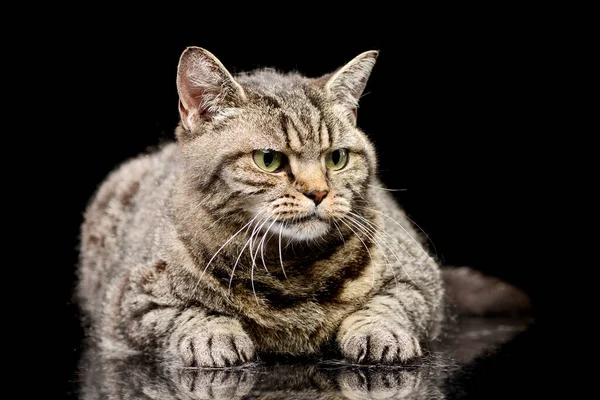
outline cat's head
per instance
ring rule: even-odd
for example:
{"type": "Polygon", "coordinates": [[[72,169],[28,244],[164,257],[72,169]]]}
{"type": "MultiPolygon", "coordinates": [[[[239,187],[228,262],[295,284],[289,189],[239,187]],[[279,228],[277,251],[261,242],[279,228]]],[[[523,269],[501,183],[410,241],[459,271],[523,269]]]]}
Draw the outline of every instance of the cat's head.
{"type": "Polygon", "coordinates": [[[357,106],[377,57],[376,50],[362,53],[335,72],[316,78],[308,78],[296,73],[285,74],[265,69],[233,77],[216,57],[203,48],[191,47],[183,51],[178,68],[177,81],[181,121],[176,134],[185,160],[185,179],[196,192],[198,201],[202,201],[218,215],[236,215],[257,228],[279,233],[288,239],[304,241],[319,238],[346,223],[344,219],[360,205],[365,206],[365,190],[376,172],[376,159],[372,144],[356,125],[357,106]]]}

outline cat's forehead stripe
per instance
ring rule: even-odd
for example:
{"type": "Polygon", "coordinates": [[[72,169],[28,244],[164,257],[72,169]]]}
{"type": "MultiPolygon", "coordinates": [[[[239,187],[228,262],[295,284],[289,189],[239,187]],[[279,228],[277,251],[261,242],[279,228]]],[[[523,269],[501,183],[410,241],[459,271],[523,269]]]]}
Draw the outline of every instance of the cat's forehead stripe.
{"type": "Polygon", "coordinates": [[[292,151],[299,153],[308,150],[304,147],[310,142],[321,152],[328,150],[331,145],[331,124],[326,119],[326,106],[323,102],[322,95],[307,84],[286,86],[275,89],[259,85],[250,84],[249,93],[251,93],[254,104],[258,106],[259,110],[265,111],[279,120],[278,124],[286,147],[292,151]]]}
{"type": "Polygon", "coordinates": [[[291,148],[289,137],[287,132],[288,128],[287,127],[287,122],[286,120],[282,115],[279,119],[281,127],[281,131],[280,132],[282,135],[285,142],[285,147],[287,148],[291,148]]]}
{"type": "Polygon", "coordinates": [[[300,152],[303,148],[305,143],[302,137],[302,133],[298,126],[294,120],[294,118],[289,115],[282,113],[281,117],[282,119],[282,126],[285,130],[283,132],[286,138],[286,142],[291,150],[296,152],[300,152]]]}
{"type": "Polygon", "coordinates": [[[288,148],[295,152],[302,152],[307,150],[307,144],[312,144],[317,149],[321,151],[327,150],[331,144],[329,124],[326,122],[321,113],[302,114],[298,115],[294,113],[286,112],[282,111],[280,115],[280,124],[285,143],[288,148]]]}

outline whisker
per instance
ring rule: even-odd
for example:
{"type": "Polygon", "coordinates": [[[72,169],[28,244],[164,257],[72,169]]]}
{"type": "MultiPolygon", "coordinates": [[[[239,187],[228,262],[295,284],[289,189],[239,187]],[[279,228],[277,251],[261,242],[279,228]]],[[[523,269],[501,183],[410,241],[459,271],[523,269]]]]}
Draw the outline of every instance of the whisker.
{"type": "MultiPolygon", "coordinates": [[[[228,289],[228,293],[230,293],[231,289],[231,287],[236,268],[242,255],[243,255],[244,251],[248,246],[251,242],[256,231],[256,227],[255,227],[252,232],[249,239],[246,242],[240,251],[232,269],[228,289]]],[[[258,223],[261,223],[259,221],[257,224],[258,227],[258,223]]]]}
{"type": "MultiPolygon", "coordinates": [[[[361,224],[357,221],[350,217],[346,216],[347,219],[367,231],[367,232],[375,244],[377,245],[386,261],[386,265],[388,270],[392,273],[396,286],[396,293],[398,296],[398,280],[393,267],[390,261],[385,252],[379,243],[379,241],[377,238],[377,230],[373,228],[366,227],[361,224]]],[[[395,257],[400,264],[405,274],[412,280],[410,276],[404,268],[404,264],[395,250],[391,246],[387,241],[383,240],[382,242],[395,257]]],[[[364,220],[369,223],[370,221],[364,220]]]]}
{"type": "MultiPolygon", "coordinates": [[[[398,239],[388,233],[384,230],[380,228],[364,217],[357,214],[351,212],[351,214],[359,218],[364,221],[368,224],[374,227],[373,229],[377,228],[381,233],[385,235],[398,245],[404,252],[414,260],[415,264],[423,268],[424,268],[421,262],[404,247],[398,240],[398,239]]],[[[416,283],[408,273],[404,267],[405,263],[401,261],[398,255],[391,246],[388,245],[388,248],[397,259],[400,264],[402,269],[406,276],[410,279],[412,283],[419,287],[416,283]]]]}
{"type": "Polygon", "coordinates": [[[254,279],[254,269],[255,263],[252,263],[251,270],[251,285],[252,289],[257,305],[259,304],[258,298],[256,292],[253,277],[254,279]]]}
{"type": "Polygon", "coordinates": [[[279,238],[278,242],[279,246],[279,257],[282,270],[284,276],[287,280],[287,275],[286,275],[283,263],[282,256],[282,249],[281,245],[282,241],[282,231],[284,226],[283,222],[280,227],[279,234],[279,238]]]}
{"type": "MultiPolygon", "coordinates": [[[[338,220],[343,223],[359,238],[370,257],[373,264],[373,269],[372,267],[373,275],[372,286],[374,286],[375,282],[375,272],[374,261],[370,251],[368,247],[357,232],[342,219],[338,220]]],[[[346,218],[348,217],[343,217],[346,218]]]]}
{"type": "Polygon", "coordinates": [[[414,255],[409,252],[396,237],[390,234],[383,229],[367,219],[365,217],[355,213],[350,212],[351,215],[353,215],[363,221],[367,224],[373,229],[377,230],[399,246],[401,250],[403,250],[406,255],[410,257],[416,261],[417,259],[414,255]]]}
{"type": "MultiPolygon", "coordinates": [[[[380,250],[383,250],[379,243],[377,236],[378,232],[377,229],[379,229],[376,225],[375,228],[367,226],[361,223],[359,219],[356,219],[349,216],[345,216],[345,220],[346,219],[352,223],[358,229],[362,232],[369,238],[378,246],[380,250]]],[[[384,251],[382,251],[382,255],[388,260],[389,260],[386,255],[384,251]]],[[[386,241],[382,242],[387,245],[388,249],[390,248],[386,241]]],[[[354,215],[360,218],[361,217],[355,214],[351,213],[349,214],[354,215]]],[[[365,222],[369,223],[371,221],[365,220],[365,222]]]]}
{"type": "Polygon", "coordinates": [[[250,236],[250,242],[249,249],[251,260],[252,258],[254,240],[255,235],[259,232],[263,225],[268,221],[268,217],[265,218],[265,219],[260,222],[257,223],[252,232],[250,236]]]}
{"type": "MultiPolygon", "coordinates": [[[[253,247],[254,241],[252,240],[250,244],[250,246],[249,250],[251,259],[253,264],[255,264],[257,255],[259,250],[260,250],[260,241],[256,251],[253,255],[253,247]]],[[[251,236],[251,240],[255,235],[255,232],[257,237],[259,235],[258,234],[264,225],[268,222],[269,218],[268,216],[267,216],[264,221],[261,225],[256,227],[253,232],[251,236]]],[[[265,265],[266,272],[267,271],[268,273],[268,270],[265,265]]],[[[266,238],[266,233],[263,237],[263,240],[265,236],[266,238]]]]}
{"type": "MultiPolygon", "coordinates": [[[[407,255],[415,259],[415,257],[410,254],[398,241],[395,237],[388,233],[380,227],[373,222],[362,216],[353,212],[349,212],[350,215],[352,215],[358,219],[358,221],[364,222],[372,233],[376,234],[379,232],[384,235],[388,238],[395,242],[397,242],[401,249],[403,249],[407,255]]],[[[393,250],[387,242],[383,242],[388,245],[388,249],[393,250]]]]}
{"type": "Polygon", "coordinates": [[[258,214],[253,218],[241,228],[226,241],[215,253],[211,258],[206,265],[195,286],[193,291],[195,292],[197,289],[202,279],[208,268],[212,262],[221,251],[240,233],[245,229],[248,227],[258,218],[259,214],[258,214]]]}
{"type": "Polygon", "coordinates": [[[366,184],[369,186],[378,189],[386,191],[405,191],[408,189],[393,189],[387,188],[376,186],[370,184],[366,184]]]}
{"type": "Polygon", "coordinates": [[[269,233],[271,228],[273,225],[277,220],[276,217],[272,222],[267,229],[260,242],[254,257],[255,259],[260,248],[262,263],[267,273],[269,272],[265,262],[264,259],[264,247],[265,239],[267,238],[267,234],[269,233]]]}
{"type": "Polygon", "coordinates": [[[345,242],[345,240],[338,223],[334,220],[332,220],[333,223],[337,230],[340,235],[340,236],[342,240],[344,244],[345,242]]]}
{"type": "Polygon", "coordinates": [[[394,219],[386,214],[378,210],[366,207],[364,207],[364,209],[375,212],[389,219],[390,220],[404,231],[426,256],[431,259],[431,258],[428,253],[410,233],[409,231],[394,219]]]}
{"type": "Polygon", "coordinates": [[[426,230],[422,229],[420,225],[419,225],[412,219],[407,215],[405,214],[404,216],[421,231],[428,241],[432,246],[436,255],[436,258],[440,258],[436,247],[432,240],[429,236],[425,231],[426,230]]]}

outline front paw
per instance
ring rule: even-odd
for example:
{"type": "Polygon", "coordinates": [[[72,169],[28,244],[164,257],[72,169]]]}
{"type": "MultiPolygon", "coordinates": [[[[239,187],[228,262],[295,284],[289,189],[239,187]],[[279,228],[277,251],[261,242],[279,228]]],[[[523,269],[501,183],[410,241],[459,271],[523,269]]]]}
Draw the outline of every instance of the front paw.
{"type": "Polygon", "coordinates": [[[389,321],[374,320],[372,323],[360,323],[350,324],[343,334],[338,338],[342,354],[345,358],[354,363],[363,364],[391,364],[404,363],[410,360],[422,356],[422,350],[417,337],[411,332],[396,323],[389,321]]]}
{"type": "Polygon", "coordinates": [[[218,317],[208,322],[200,320],[196,323],[190,322],[176,331],[171,339],[170,354],[185,367],[230,367],[245,363],[253,359],[255,354],[255,348],[253,343],[238,321],[224,317],[218,317]]]}

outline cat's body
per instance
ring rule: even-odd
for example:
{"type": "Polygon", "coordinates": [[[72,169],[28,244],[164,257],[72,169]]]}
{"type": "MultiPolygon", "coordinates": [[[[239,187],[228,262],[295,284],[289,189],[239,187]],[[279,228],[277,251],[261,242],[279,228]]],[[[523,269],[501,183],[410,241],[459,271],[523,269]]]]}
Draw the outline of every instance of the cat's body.
{"type": "Polygon", "coordinates": [[[324,345],[336,346],[351,361],[365,363],[401,363],[420,355],[424,346],[437,335],[444,314],[442,274],[398,205],[377,178],[375,152],[366,135],[355,127],[355,108],[375,61],[376,52],[365,52],[335,73],[319,79],[262,71],[233,78],[210,52],[192,47],[182,54],[178,78],[182,122],[177,130],[177,142],[121,165],[103,184],[88,207],[82,231],[79,297],[102,347],[151,352],[168,361],[188,366],[227,366],[252,360],[259,351],[317,355],[324,345]]]}

